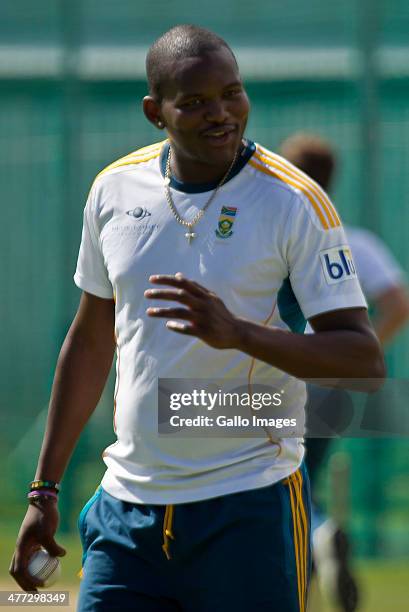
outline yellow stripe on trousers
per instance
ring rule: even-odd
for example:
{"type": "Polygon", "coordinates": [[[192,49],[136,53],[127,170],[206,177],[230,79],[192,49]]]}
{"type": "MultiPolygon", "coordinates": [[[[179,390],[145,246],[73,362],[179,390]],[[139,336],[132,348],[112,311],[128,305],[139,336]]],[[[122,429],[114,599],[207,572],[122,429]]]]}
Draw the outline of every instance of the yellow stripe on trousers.
{"type": "Polygon", "coordinates": [[[293,520],[293,526],[295,553],[297,576],[299,604],[300,612],[305,612],[306,608],[307,580],[307,548],[308,526],[302,492],[302,476],[300,470],[298,470],[290,476],[287,481],[289,486],[290,498],[293,520]]]}
{"type": "Polygon", "coordinates": [[[304,600],[304,606],[306,609],[306,603],[308,591],[308,548],[309,534],[308,523],[305,505],[303,495],[302,489],[303,485],[303,479],[301,471],[297,470],[295,477],[298,482],[299,508],[301,516],[301,521],[304,538],[303,560],[304,570],[304,594],[303,592],[304,600]]]}

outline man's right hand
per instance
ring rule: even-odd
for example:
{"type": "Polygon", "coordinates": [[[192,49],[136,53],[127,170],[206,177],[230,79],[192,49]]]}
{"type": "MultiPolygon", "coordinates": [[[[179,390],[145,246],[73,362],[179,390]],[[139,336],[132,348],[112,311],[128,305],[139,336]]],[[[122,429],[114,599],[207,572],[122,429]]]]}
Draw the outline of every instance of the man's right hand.
{"type": "Polygon", "coordinates": [[[46,498],[33,505],[29,505],[27,512],[20,529],[18,536],[15,552],[12,559],[9,572],[24,591],[32,591],[37,592],[37,588],[43,586],[42,582],[32,577],[28,571],[28,564],[33,553],[41,547],[45,548],[51,556],[64,556],[67,551],[57,544],[54,538],[59,522],[59,513],[56,501],[50,498],[46,498]]]}

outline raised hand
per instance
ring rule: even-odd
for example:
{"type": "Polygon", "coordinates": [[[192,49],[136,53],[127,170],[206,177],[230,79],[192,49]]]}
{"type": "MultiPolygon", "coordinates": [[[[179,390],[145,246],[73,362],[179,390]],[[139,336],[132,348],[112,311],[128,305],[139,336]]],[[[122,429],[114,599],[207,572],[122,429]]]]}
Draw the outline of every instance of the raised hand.
{"type": "Polygon", "coordinates": [[[214,292],[210,291],[196,282],[186,278],[180,273],[173,275],[156,275],[150,276],[149,281],[156,285],[166,285],[168,288],[148,289],[144,294],[147,299],[166,300],[179,303],[184,307],[149,307],[146,312],[150,317],[171,319],[166,322],[166,328],[181,334],[198,337],[213,348],[222,349],[236,348],[240,329],[240,319],[234,316],[226,307],[223,302],[214,292]],[[172,319],[180,319],[188,323],[181,323],[172,319]]]}

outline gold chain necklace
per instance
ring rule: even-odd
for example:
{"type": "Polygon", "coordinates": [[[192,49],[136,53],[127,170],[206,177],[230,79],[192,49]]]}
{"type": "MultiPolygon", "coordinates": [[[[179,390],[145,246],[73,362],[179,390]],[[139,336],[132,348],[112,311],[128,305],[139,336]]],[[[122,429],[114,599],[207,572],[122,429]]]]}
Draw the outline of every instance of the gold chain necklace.
{"type": "Polygon", "coordinates": [[[187,228],[189,230],[184,234],[190,245],[193,238],[194,238],[198,235],[192,231],[194,227],[204,215],[207,209],[216,196],[219,190],[225,182],[236,162],[238,154],[238,150],[236,153],[227,171],[203,207],[202,207],[191,221],[187,221],[180,216],[176,208],[170,191],[171,173],[170,167],[171,159],[171,147],[169,146],[166,165],[164,182],[165,188],[165,194],[167,202],[177,222],[187,228]]]}

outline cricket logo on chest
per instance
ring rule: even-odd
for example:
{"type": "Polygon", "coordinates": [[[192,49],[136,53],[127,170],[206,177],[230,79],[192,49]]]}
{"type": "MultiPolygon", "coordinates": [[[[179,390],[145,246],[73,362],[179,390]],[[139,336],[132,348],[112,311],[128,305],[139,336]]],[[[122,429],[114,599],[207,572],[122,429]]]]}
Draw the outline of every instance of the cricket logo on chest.
{"type": "Polygon", "coordinates": [[[215,231],[217,237],[223,239],[229,238],[233,234],[233,230],[232,230],[234,222],[236,216],[237,208],[235,207],[222,206],[222,207],[218,222],[218,227],[215,231]]]}

